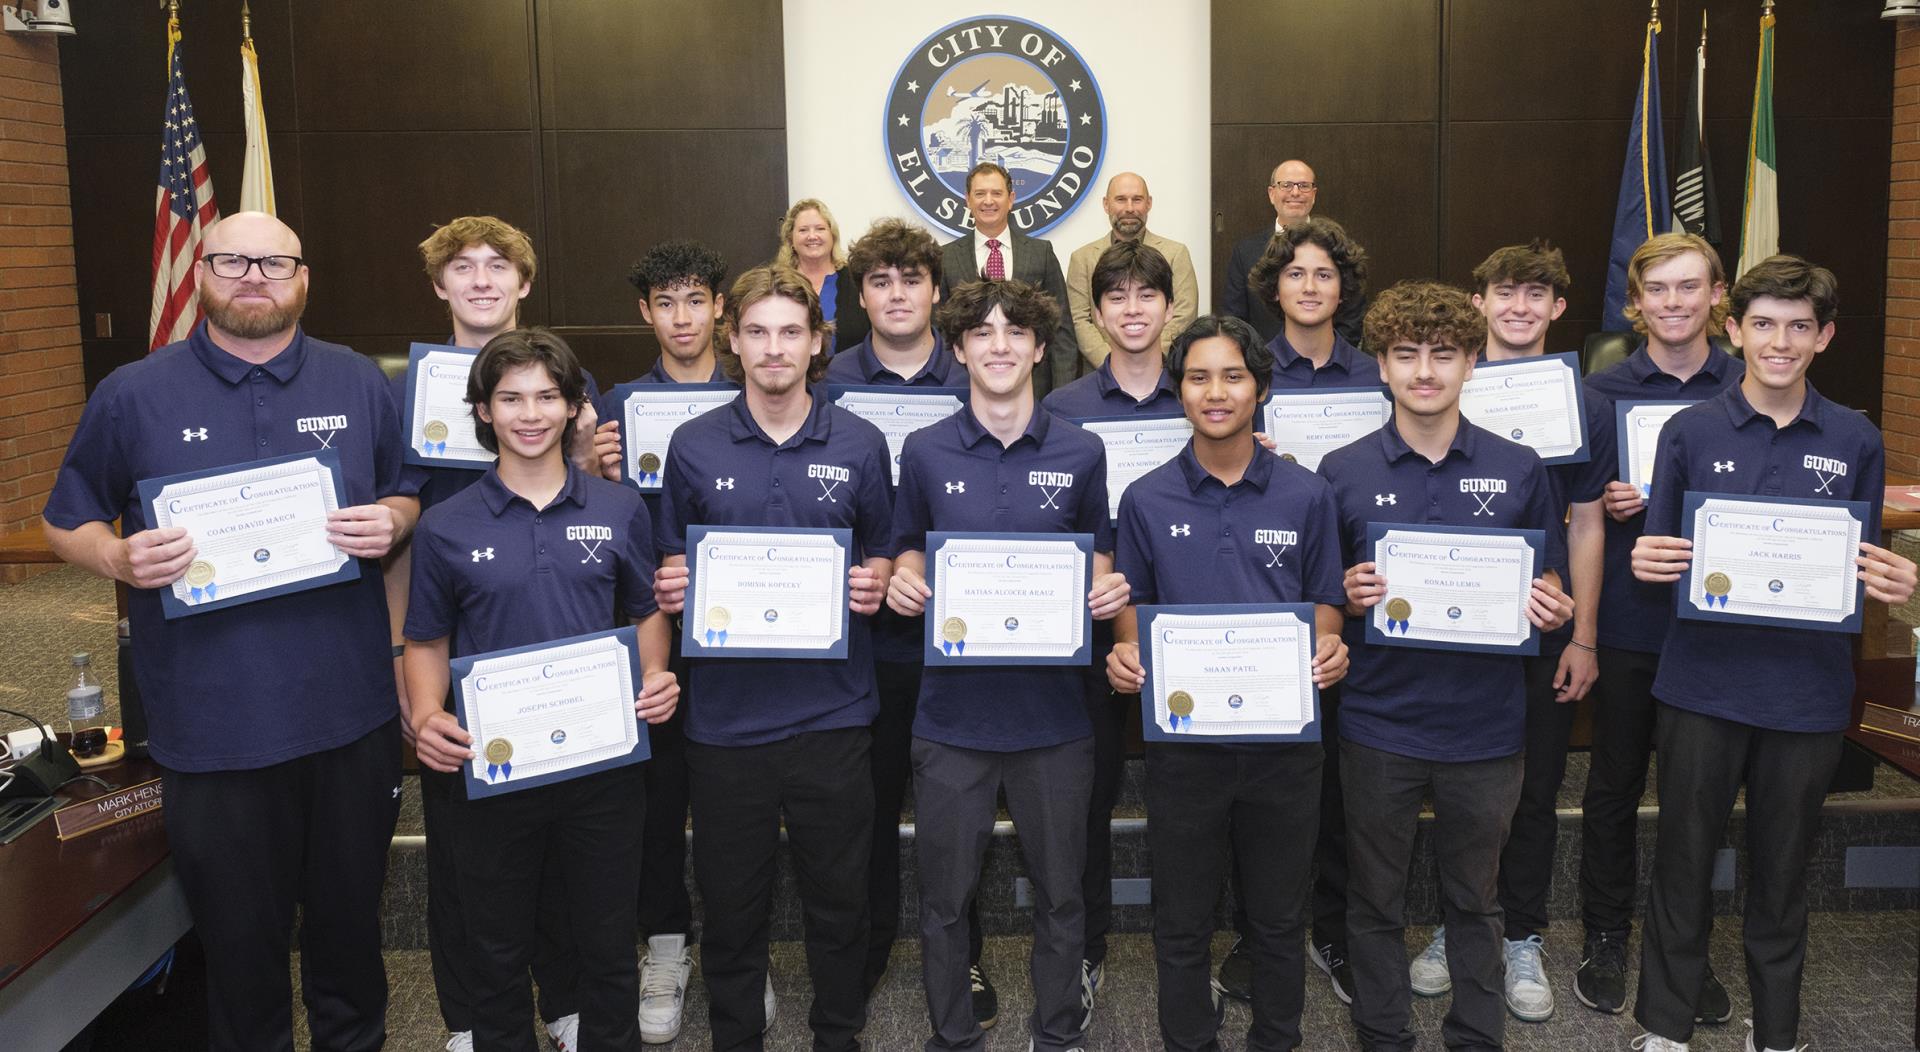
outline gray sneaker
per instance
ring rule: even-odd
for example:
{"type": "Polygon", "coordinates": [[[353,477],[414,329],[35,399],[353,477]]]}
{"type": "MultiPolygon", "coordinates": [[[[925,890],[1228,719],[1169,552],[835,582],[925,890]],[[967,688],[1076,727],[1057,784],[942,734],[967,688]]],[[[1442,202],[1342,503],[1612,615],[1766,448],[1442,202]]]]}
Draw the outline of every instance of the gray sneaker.
{"type": "Polygon", "coordinates": [[[1544,970],[1544,952],[1541,936],[1534,935],[1522,940],[1503,940],[1506,964],[1505,1001],[1511,1013],[1518,1019],[1528,1022],[1543,1022],[1554,1014],[1554,999],[1551,987],[1544,970]]]}
{"type": "Polygon", "coordinates": [[[1412,992],[1420,996],[1435,997],[1447,994],[1451,989],[1452,983],[1445,950],[1445,929],[1443,925],[1435,928],[1433,938],[1426,947],[1411,963],[1409,969],[1412,992]]]}

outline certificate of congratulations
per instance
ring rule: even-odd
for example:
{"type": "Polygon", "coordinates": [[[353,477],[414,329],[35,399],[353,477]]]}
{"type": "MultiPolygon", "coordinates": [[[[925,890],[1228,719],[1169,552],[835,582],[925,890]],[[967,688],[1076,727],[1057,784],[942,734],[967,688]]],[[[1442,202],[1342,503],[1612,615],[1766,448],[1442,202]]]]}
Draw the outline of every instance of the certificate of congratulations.
{"type": "Polygon", "coordinates": [[[612,390],[613,404],[618,407],[623,457],[623,482],[646,492],[659,492],[662,484],[661,475],[672,436],[679,426],[738,397],[741,389],[735,385],[719,383],[676,384],[646,384],[631,383],[618,385],[612,390]]]}
{"type": "Polygon", "coordinates": [[[1545,464],[1580,463],[1590,459],[1577,356],[1573,352],[1522,359],[1476,364],[1473,377],[1464,385],[1460,398],[1460,411],[1477,426],[1534,449],[1545,464]]]}
{"type": "Polygon", "coordinates": [[[1619,479],[1634,486],[1643,499],[1649,496],[1659,436],[1667,421],[1682,410],[1698,402],[1690,400],[1671,401],[1623,401],[1615,404],[1618,437],[1619,479]]]}
{"type": "Polygon", "coordinates": [[[1274,452],[1310,470],[1316,470],[1323,456],[1383,427],[1392,414],[1392,403],[1385,387],[1357,387],[1349,388],[1314,388],[1272,391],[1265,409],[1265,432],[1275,443],[1274,452]]]}
{"type": "Polygon", "coordinates": [[[470,405],[465,401],[470,370],[478,352],[450,346],[416,343],[411,346],[406,377],[405,418],[409,436],[404,459],[414,464],[483,470],[495,461],[496,454],[484,448],[476,437],[476,426],[470,405]]]}
{"type": "Polygon", "coordinates": [[[1117,520],[1121,498],[1127,487],[1143,475],[1173,459],[1191,439],[1194,427],[1184,416],[1160,415],[1073,419],[1075,423],[1101,438],[1106,447],[1108,496],[1110,519],[1117,520]]]}
{"type": "Polygon", "coordinates": [[[691,579],[683,619],[683,654],[692,657],[779,658],[825,659],[846,657],[849,610],[847,586],[852,545],[851,530],[695,525],[688,530],[687,553],[691,579]]]}
{"type": "Polygon", "coordinates": [[[1539,555],[1545,541],[1543,531],[1369,523],[1368,537],[1376,572],[1386,580],[1386,595],[1367,614],[1366,641],[1396,646],[1529,655],[1538,654],[1539,632],[1525,614],[1532,582],[1539,572],[1539,555]]]}
{"type": "Polygon", "coordinates": [[[138,489],[153,528],[181,527],[192,537],[197,553],[182,577],[160,593],[164,617],[170,619],[359,578],[359,563],[333,546],[326,536],[327,513],[337,509],[343,485],[337,451],[323,450],[257,461],[237,466],[139,481],[138,489]]]}
{"type": "Polygon", "coordinates": [[[1871,510],[1865,503],[1686,492],[1683,499],[1682,534],[1693,541],[1692,560],[1681,590],[1675,589],[1680,618],[1724,621],[1851,633],[1860,631],[1863,585],[1856,576],[1860,540],[1871,510]]]}
{"type": "Polygon", "coordinates": [[[473,758],[465,764],[465,784],[469,799],[520,790],[647,760],[651,756],[648,734],[634,712],[640,681],[635,628],[629,626],[541,644],[454,659],[450,664],[456,691],[456,717],[472,737],[473,758]]]}
{"type": "Polygon", "coordinates": [[[1093,537],[1089,534],[1048,534],[929,532],[926,540],[927,580],[933,594],[926,612],[925,664],[929,666],[997,665],[1087,665],[1090,661],[1091,616],[1086,598],[1091,587],[1093,537]]]}
{"type": "Polygon", "coordinates": [[[1137,610],[1146,683],[1142,691],[1143,738],[1149,741],[1199,740],[1208,742],[1319,741],[1317,692],[1310,673],[1315,644],[1314,607],[1310,604],[1277,605],[1143,606],[1137,610]]]}
{"type": "Polygon", "coordinates": [[[889,449],[893,484],[898,485],[901,452],[907,436],[915,431],[944,419],[962,407],[968,394],[967,387],[931,387],[828,385],[828,397],[833,403],[876,425],[882,432],[889,449]]]}

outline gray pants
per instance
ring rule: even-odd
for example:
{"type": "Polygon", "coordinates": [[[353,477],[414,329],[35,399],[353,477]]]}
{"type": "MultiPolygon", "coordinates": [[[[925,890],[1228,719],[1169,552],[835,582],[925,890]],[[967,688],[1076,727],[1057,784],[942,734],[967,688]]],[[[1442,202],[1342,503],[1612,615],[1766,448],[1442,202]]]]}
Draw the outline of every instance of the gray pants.
{"type": "Polygon", "coordinates": [[[1406,887],[1422,800],[1431,791],[1435,814],[1433,841],[1439,868],[1453,1002],[1441,1029],[1447,1049],[1497,1049],[1503,1047],[1505,1017],[1503,915],[1497,893],[1498,866],[1522,785],[1523,755],[1468,762],[1440,762],[1401,756],[1348,742],[1340,743],[1350,865],[1347,924],[1354,983],[1352,1015],[1363,1048],[1370,1052],[1412,1052],[1416,1040],[1410,1028],[1411,976],[1404,938],[1406,887]]]}
{"type": "Polygon", "coordinates": [[[1094,743],[1087,738],[1052,747],[1005,753],[969,750],[915,738],[912,744],[924,986],[933,1033],[924,1047],[930,1052],[984,1049],[986,1036],[973,1019],[969,975],[969,903],[973,900],[996,814],[998,792],[1004,790],[1034,893],[1034,934],[1029,968],[1036,1006],[1029,1024],[1036,1052],[1060,1052],[1080,1046],[1084,1038],[1080,975],[1084,934],[1082,886],[1094,743]]]}

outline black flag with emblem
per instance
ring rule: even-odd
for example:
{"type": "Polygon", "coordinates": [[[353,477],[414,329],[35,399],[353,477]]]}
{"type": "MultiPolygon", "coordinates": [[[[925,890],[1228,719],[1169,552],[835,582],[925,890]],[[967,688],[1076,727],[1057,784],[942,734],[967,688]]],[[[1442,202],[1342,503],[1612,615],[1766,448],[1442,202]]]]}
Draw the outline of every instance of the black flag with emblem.
{"type": "Polygon", "coordinates": [[[1698,234],[1717,247],[1721,240],[1720,221],[1703,121],[1704,81],[1706,58],[1706,18],[1703,12],[1701,33],[1685,97],[1685,112],[1672,198],[1673,210],[1671,231],[1698,234]]]}

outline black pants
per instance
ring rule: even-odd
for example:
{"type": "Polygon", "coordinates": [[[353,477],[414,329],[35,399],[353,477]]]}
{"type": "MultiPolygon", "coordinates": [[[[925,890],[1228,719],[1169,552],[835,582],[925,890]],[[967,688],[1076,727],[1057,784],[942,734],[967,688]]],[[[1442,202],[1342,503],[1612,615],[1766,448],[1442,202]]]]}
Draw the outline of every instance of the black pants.
{"type": "Polygon", "coordinates": [[[1350,855],[1348,941],[1354,975],[1352,1015],[1364,1050],[1410,1052],[1416,1045],[1410,1022],[1411,987],[1404,935],[1405,893],[1423,799],[1431,792],[1435,816],[1432,834],[1444,908],[1448,967],[1453,981],[1452,1004],[1441,1029],[1448,1049],[1501,1049],[1505,1025],[1503,927],[1496,886],[1498,861],[1519,794],[1523,763],[1520,754],[1491,760],[1451,763],[1406,757],[1347,742],[1342,743],[1350,855]]]}
{"type": "Polygon", "coordinates": [[[1101,672],[1097,678],[1089,676],[1086,688],[1086,708],[1093,731],[1093,767],[1082,892],[1085,912],[1084,958],[1093,965],[1103,963],[1107,952],[1107,935],[1111,925],[1112,899],[1112,859],[1111,822],[1124,772],[1125,757],[1124,732],[1128,705],[1139,706],[1139,694],[1116,695],[1101,672]]]}
{"type": "Polygon", "coordinates": [[[1651,690],[1659,655],[1604,647],[1600,650],[1589,774],[1584,793],[1580,874],[1583,920],[1587,933],[1628,932],[1633,922],[1638,869],[1637,843],[1638,809],[1644,793],[1655,728],[1656,706],[1651,690]]]}
{"type": "Polygon", "coordinates": [[[870,929],[864,977],[869,994],[884,977],[901,922],[899,822],[911,770],[910,748],[922,673],[920,663],[875,662],[879,712],[872,727],[872,773],[874,808],[868,891],[870,910],[870,929]]]}
{"type": "Polygon", "coordinates": [[[814,998],[809,1017],[816,1052],[846,1052],[859,1048],[856,1036],[867,1020],[863,974],[868,947],[868,877],[873,810],[870,734],[865,727],[809,733],[766,745],[739,747],[687,744],[694,826],[693,862],[704,905],[701,969],[709,994],[713,1052],[762,1049],[770,919],[781,825],[784,819],[804,917],[805,945],[814,998]]]}
{"type": "Polygon", "coordinates": [[[380,900],[401,788],[398,718],[347,745],[257,769],[190,773],[164,770],[164,819],[174,864],[206,956],[210,1047],[218,1052],[289,1052],[293,1048],[289,953],[296,906],[301,916],[302,991],[313,1049],[322,1052],[379,1049],[384,1041],[387,989],[381,952],[380,900]]]}
{"type": "Polygon", "coordinates": [[[1527,710],[1523,775],[1518,806],[1512,819],[1508,841],[1499,861],[1499,898],[1505,917],[1505,938],[1519,941],[1548,930],[1547,905],[1559,829],[1557,796],[1564,777],[1575,704],[1556,702],[1554,682],[1561,656],[1557,653],[1525,658],[1527,710]]]}
{"type": "MultiPolygon", "coordinates": [[[[418,773],[425,825],[428,892],[427,927],[430,961],[438,1005],[449,1032],[473,1031],[477,998],[472,970],[474,957],[462,908],[456,871],[463,853],[457,842],[458,820],[450,811],[466,804],[461,774],[436,772],[423,766],[418,773]]],[[[539,890],[539,909],[531,971],[537,988],[539,1017],[549,1022],[578,1011],[576,960],[565,938],[569,930],[561,884],[565,860],[549,855],[539,890]]]]}
{"type": "Polygon", "coordinates": [[[456,880],[472,961],[474,1041],[477,1052],[537,1052],[528,975],[536,950],[543,894],[558,892],[567,928],[558,936],[574,955],[582,1052],[637,1052],[641,1045],[637,1026],[638,988],[633,889],[640,872],[640,836],[632,817],[644,807],[644,770],[637,764],[487,798],[457,801],[447,808],[460,852],[456,880]]]}
{"type": "Polygon", "coordinates": [[[680,653],[680,635],[674,632],[670,666],[681,686],[680,702],[669,720],[648,727],[652,758],[644,765],[646,801],[643,820],[641,873],[638,884],[638,924],[641,937],[689,933],[692,921],[692,906],[685,876],[689,795],[684,732],[685,717],[690,701],[688,670],[680,653]]]}
{"type": "Polygon", "coordinates": [[[1711,873],[1737,793],[1746,785],[1748,876],[1743,935],[1756,1048],[1795,1048],[1806,947],[1805,869],[1818,828],[1820,807],[1841,755],[1842,734],[1767,730],[1661,704],[1657,721],[1660,756],[1658,829],[1635,1015],[1650,1032],[1674,1040],[1688,1040],[1695,1022],[1697,996],[1707,973],[1712,914],[1711,873]]]}
{"type": "MultiPolygon", "coordinates": [[[[1319,820],[1313,855],[1315,871],[1312,888],[1310,937],[1315,944],[1347,942],[1346,920],[1348,871],[1345,810],[1340,770],[1339,705],[1341,692],[1337,686],[1320,690],[1323,759],[1319,804],[1319,820]]],[[[1240,868],[1229,866],[1233,892],[1232,927],[1243,940],[1251,935],[1242,901],[1245,895],[1239,883],[1240,868]]]]}
{"type": "Polygon", "coordinates": [[[1309,887],[1309,856],[1296,848],[1315,839],[1323,750],[1317,743],[1246,747],[1154,743],[1146,751],[1146,783],[1149,850],[1154,861],[1153,900],[1159,1024],[1166,1052],[1219,1052],[1210,985],[1210,946],[1216,905],[1231,857],[1241,874],[1239,885],[1247,918],[1246,946],[1254,959],[1252,1021],[1245,1046],[1252,1052],[1281,1052],[1299,1047],[1304,993],[1304,917],[1309,887]]]}

